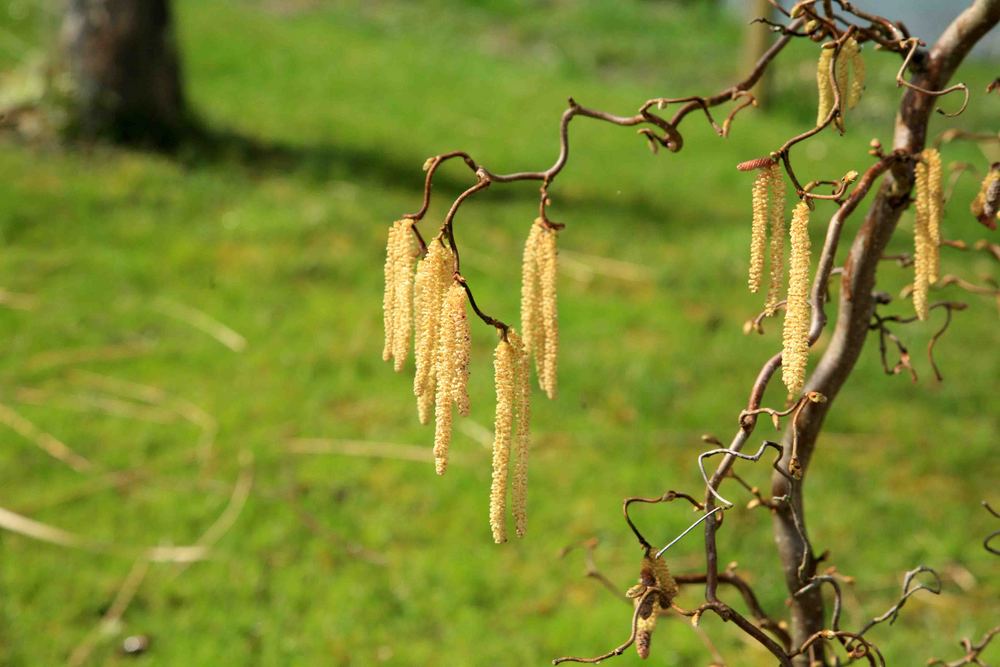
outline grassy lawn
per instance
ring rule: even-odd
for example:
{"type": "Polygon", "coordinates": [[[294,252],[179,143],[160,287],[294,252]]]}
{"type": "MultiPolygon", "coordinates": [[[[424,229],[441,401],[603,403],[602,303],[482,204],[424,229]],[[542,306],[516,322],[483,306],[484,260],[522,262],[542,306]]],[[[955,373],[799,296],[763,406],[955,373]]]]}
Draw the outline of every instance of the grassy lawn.
{"type": "MultiPolygon", "coordinates": [[[[732,168],[811,126],[815,53],[806,44],[790,49],[774,83],[784,102],[771,112],[745,112],[724,141],[693,114],[686,122],[684,151],[652,156],[632,130],[577,119],[571,127],[573,158],[552,189],[554,218],[568,224],[560,239],[560,397],[552,403],[534,391],[528,537],[498,547],[491,542],[487,518],[492,417],[492,329],[473,323],[472,415],[456,423],[453,466],[439,479],[428,460],[433,430],[417,425],[411,390],[412,365],[400,376],[380,360],[382,266],[386,228],[392,220],[419,207],[423,160],[462,147],[496,172],[544,168],[556,158],[558,118],[570,94],[584,105],[630,114],[649,96],[714,92],[738,77],[739,26],[724,14],[661,3],[432,2],[324,3],[305,0],[178,0],[176,10],[191,103],[221,138],[214,150],[190,149],[175,158],[107,148],[71,149],[0,139],[0,398],[0,438],[0,507],[116,548],[93,554],[0,531],[0,664],[60,665],[90,637],[92,664],[209,665],[522,665],[606,651],[628,635],[629,609],[588,578],[580,552],[559,559],[562,547],[597,536],[596,560],[622,591],[636,579],[640,554],[621,517],[621,498],[675,489],[701,494],[695,460],[706,431],[728,438],[759,366],[780,344],[780,323],[768,323],[764,337],[740,333],[762,304],[745,290],[750,178],[732,168]],[[145,546],[188,545],[210,543],[211,559],[185,566],[154,562],[117,628],[94,632],[145,546]],[[83,457],[76,470],[43,452],[25,420],[83,457]],[[147,634],[151,648],[138,659],[120,655],[121,638],[147,634]],[[420,446],[427,461],[405,458],[420,446]]],[[[847,588],[844,628],[856,629],[895,601],[903,571],[924,563],[942,572],[943,593],[913,597],[895,628],[878,627],[869,634],[895,666],[958,655],[957,640],[995,626],[1000,583],[981,539],[999,526],[978,504],[997,497],[996,302],[947,287],[939,297],[968,301],[937,348],[945,383],[936,383],[923,351],[940,320],[902,328],[921,381],[883,375],[873,340],[830,416],[807,483],[808,524],[815,546],[856,583],[847,588]]],[[[517,319],[521,247],[536,209],[535,185],[493,187],[462,208],[457,225],[467,276],[485,310],[511,322],[517,319]]],[[[829,133],[797,149],[796,170],[806,179],[835,177],[867,165],[866,146],[873,135],[890,145],[896,58],[869,55],[870,89],[841,139],[829,133]]],[[[786,598],[765,512],[731,511],[719,539],[723,562],[736,561],[776,615],[786,598]]],[[[0,67],[11,68],[44,45],[51,18],[26,1],[0,14],[0,67]]],[[[664,620],[654,639],[652,665],[704,665],[711,659],[700,634],[677,618],[664,620]]],[[[979,62],[959,71],[974,93],[972,110],[952,123],[977,131],[996,131],[996,100],[981,95],[997,64],[979,62]]],[[[730,665],[770,665],[768,654],[713,617],[701,625],[730,665]]],[[[944,223],[944,236],[972,242],[986,233],[966,212],[979,180],[960,177],[944,223]]],[[[682,507],[640,509],[638,520],[653,542],[667,542],[693,519],[682,507]]],[[[988,255],[944,250],[942,269],[980,283],[997,270],[988,255]]],[[[443,167],[427,229],[469,182],[467,171],[443,167]]],[[[701,541],[696,533],[670,551],[675,572],[701,569],[701,541]]],[[[886,262],[879,284],[895,296],[908,281],[909,271],[886,262]]],[[[975,146],[951,144],[943,159],[986,164],[975,146]]],[[[895,252],[912,246],[912,217],[906,217],[892,246],[895,252]]],[[[766,485],[767,466],[741,468],[751,483],[766,485]]],[[[832,206],[818,207],[813,247],[832,206]]],[[[911,313],[910,303],[897,298],[887,312],[911,313]]],[[[615,664],[639,664],[632,652],[615,664]]]]}

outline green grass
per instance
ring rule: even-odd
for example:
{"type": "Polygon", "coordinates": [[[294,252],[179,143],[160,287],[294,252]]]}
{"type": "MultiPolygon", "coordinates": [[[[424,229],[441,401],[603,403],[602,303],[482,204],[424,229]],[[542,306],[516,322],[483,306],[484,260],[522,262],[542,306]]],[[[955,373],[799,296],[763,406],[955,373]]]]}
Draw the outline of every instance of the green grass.
{"type": "MultiPolygon", "coordinates": [[[[442,479],[424,462],[288,452],[295,438],[347,439],[430,446],[431,431],[416,424],[409,372],[396,376],[381,360],[381,257],[388,223],[418,206],[425,157],[460,147],[497,172],[545,167],[555,157],[557,119],[569,95],[586,105],[629,114],[647,97],[715,91],[737,76],[738,26],[708,9],[679,9],[671,3],[353,3],[180,1],[177,10],[190,99],[208,125],[231,133],[216,151],[190,150],[177,159],[107,148],[71,150],[4,139],[0,147],[0,286],[31,297],[28,310],[0,306],[0,400],[100,467],[82,475],[55,461],[12,430],[0,430],[0,506],[102,542],[129,545],[190,544],[223,512],[240,471],[240,452],[253,453],[253,486],[245,508],[205,563],[153,566],[124,617],[124,633],[150,635],[152,646],[136,665],[322,664],[538,665],[558,655],[602,653],[627,635],[629,610],[588,578],[579,552],[559,560],[562,546],[599,536],[597,561],[622,590],[636,578],[639,552],[619,514],[623,496],[700,490],[695,461],[704,431],[728,438],[757,369],[779,343],[775,322],[761,338],[739,332],[761,301],[744,290],[750,181],[732,165],[767,152],[811,123],[813,54],[804,45],[790,55],[775,84],[788,101],[772,112],[741,114],[728,141],[720,139],[694,114],[684,125],[687,147],[679,155],[650,155],[634,131],[577,119],[572,126],[572,160],[553,188],[553,217],[569,224],[562,236],[560,398],[550,403],[535,391],[528,538],[495,547],[487,523],[493,331],[473,327],[472,415],[456,427],[453,466],[442,479]],[[169,312],[179,304],[205,312],[246,337],[247,349],[235,353],[169,312]],[[172,399],[154,409],[128,398],[124,414],[97,375],[155,387],[172,399]],[[199,459],[202,430],[175,409],[181,399],[197,406],[218,425],[212,450],[199,459]],[[640,279],[605,271],[589,255],[638,265],[640,279]],[[148,475],[110,487],[93,486],[109,471],[135,469],[148,475]]],[[[892,665],[922,664],[929,656],[957,657],[956,641],[996,624],[996,562],[979,544],[998,525],[977,504],[996,490],[996,303],[947,288],[940,295],[969,301],[937,349],[946,382],[936,385],[922,351],[938,322],[901,329],[922,380],[883,376],[873,344],[831,412],[807,485],[808,521],[815,546],[858,583],[849,588],[845,627],[855,628],[894,602],[902,572],[922,562],[943,572],[944,593],[912,598],[896,627],[871,631],[892,665]]],[[[60,664],[97,624],[133,563],[134,552],[95,555],[0,532],[0,663],[15,665],[60,664]]],[[[536,207],[534,185],[495,187],[463,206],[456,225],[468,278],[485,310],[511,321],[517,318],[520,248],[536,207]]],[[[868,57],[873,81],[844,138],[825,135],[796,150],[797,171],[807,178],[832,178],[867,165],[866,144],[873,135],[890,144],[895,59],[868,57]]],[[[765,514],[737,509],[720,535],[723,562],[737,559],[769,610],[781,612],[785,595],[765,514]]],[[[688,623],[665,620],[654,639],[653,664],[701,665],[710,657],[688,623]]],[[[770,665],[767,655],[713,617],[702,624],[731,665],[770,665]]],[[[963,176],[947,213],[946,236],[971,241],[984,235],[965,210],[978,184],[963,176]]],[[[663,506],[636,512],[653,542],[666,542],[693,519],[684,508],[663,506]]],[[[21,2],[25,14],[0,14],[0,27],[40,49],[52,19],[21,2]]],[[[944,253],[944,269],[981,283],[996,267],[984,254],[944,253]]],[[[469,181],[462,168],[443,168],[428,226],[469,181]]],[[[693,534],[669,554],[676,572],[700,568],[700,540],[693,534]]],[[[963,128],[996,130],[990,101],[977,94],[963,128]]],[[[97,643],[94,664],[125,664],[116,636],[97,643]]],[[[958,75],[978,94],[996,72],[979,62],[958,75]]],[[[907,282],[907,271],[885,264],[880,282],[893,295],[907,282]]],[[[985,162],[973,147],[953,144],[944,160],[985,162]]],[[[913,223],[905,218],[892,248],[906,250],[913,223]]],[[[746,478],[765,486],[767,466],[746,466],[746,478]]],[[[6,48],[4,67],[20,61],[6,48]]]]}

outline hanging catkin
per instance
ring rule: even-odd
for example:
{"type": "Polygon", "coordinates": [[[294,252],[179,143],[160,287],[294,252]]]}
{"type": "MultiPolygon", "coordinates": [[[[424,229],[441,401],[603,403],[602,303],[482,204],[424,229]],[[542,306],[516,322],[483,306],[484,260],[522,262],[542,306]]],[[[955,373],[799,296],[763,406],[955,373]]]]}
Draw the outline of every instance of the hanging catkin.
{"type": "Polygon", "coordinates": [[[512,340],[517,360],[517,379],[515,393],[516,419],[515,454],[515,465],[513,487],[513,513],[517,537],[523,537],[526,531],[527,511],[527,468],[530,433],[530,363],[521,341],[513,331],[508,333],[508,338],[512,340]]]}
{"type": "Polygon", "coordinates": [[[438,346],[438,336],[442,303],[453,272],[452,252],[435,238],[429,245],[427,255],[418,263],[414,288],[415,352],[416,370],[414,380],[414,392],[417,398],[419,419],[422,424],[428,423],[431,409],[435,401],[435,358],[438,346]]]}
{"type": "Polygon", "coordinates": [[[541,300],[538,265],[538,241],[542,231],[542,226],[537,220],[532,225],[523,251],[520,315],[524,346],[527,353],[534,356],[536,364],[536,371],[540,380],[543,374],[542,367],[544,356],[544,330],[542,322],[541,300]]]}
{"type": "Polygon", "coordinates": [[[403,369],[409,351],[411,331],[413,324],[413,293],[414,269],[417,258],[413,245],[412,220],[403,219],[396,240],[395,263],[393,280],[396,293],[393,302],[392,355],[394,359],[394,371],[399,372],[403,369]]]}
{"type": "Polygon", "coordinates": [[[808,298],[808,291],[810,260],[810,242],[808,233],[809,211],[808,205],[803,199],[794,209],[790,229],[791,251],[787,300],[783,332],[782,379],[791,395],[798,396],[803,386],[808,356],[810,313],[808,298]]]}
{"type": "Polygon", "coordinates": [[[555,397],[557,381],[558,333],[557,304],[557,255],[556,230],[547,226],[540,218],[535,220],[525,245],[522,266],[521,321],[526,353],[534,357],[540,386],[550,399],[555,397]]]}
{"type": "Polygon", "coordinates": [[[461,410],[460,397],[467,392],[467,373],[469,354],[468,324],[465,312],[465,292],[461,285],[453,281],[446,291],[439,319],[438,345],[434,358],[434,374],[436,379],[435,402],[435,438],[433,452],[437,474],[442,475],[446,471],[451,437],[453,403],[458,403],[461,410]]]}
{"type": "Polygon", "coordinates": [[[776,164],[769,167],[771,191],[769,197],[770,243],[769,249],[770,279],[765,308],[767,316],[773,315],[776,309],[784,280],[785,190],[785,185],[781,168],[776,164]]]}
{"type": "Polygon", "coordinates": [[[766,168],[758,169],[752,188],[752,221],[748,285],[751,292],[756,293],[760,287],[764,264],[767,228],[768,222],[768,189],[770,177],[770,170],[766,168]]]}
{"type": "Polygon", "coordinates": [[[817,67],[818,106],[817,117],[817,126],[822,125],[833,108],[834,98],[832,85],[830,79],[830,69],[832,60],[834,56],[834,49],[830,48],[822,48],[820,54],[817,67]]]}
{"type": "Polygon", "coordinates": [[[865,87],[866,68],[860,47],[854,39],[850,38],[845,46],[849,49],[848,56],[850,59],[852,71],[852,77],[847,95],[847,109],[853,109],[860,100],[865,87]]]}
{"type": "Polygon", "coordinates": [[[922,157],[927,163],[927,190],[928,209],[927,228],[929,245],[928,279],[929,285],[937,282],[939,274],[940,225],[943,212],[942,171],[941,156],[935,148],[927,148],[922,153],[922,157]]]}
{"type": "Polygon", "coordinates": [[[506,541],[506,521],[505,516],[508,474],[512,445],[514,450],[514,471],[512,489],[512,509],[516,532],[519,537],[524,535],[526,526],[527,460],[530,415],[528,401],[530,394],[530,366],[521,341],[513,329],[508,329],[505,341],[502,336],[495,350],[494,363],[497,400],[494,431],[493,466],[490,499],[490,525],[495,543],[506,541]]]}
{"type": "Polygon", "coordinates": [[[468,391],[468,384],[470,373],[471,349],[471,334],[469,322],[466,310],[466,296],[464,288],[456,282],[449,288],[447,305],[448,309],[448,324],[450,330],[443,334],[452,336],[452,342],[451,347],[454,357],[451,365],[452,375],[450,379],[451,397],[460,415],[467,417],[470,412],[470,401],[468,391]]]}
{"type": "Polygon", "coordinates": [[[490,495],[490,525],[494,541],[499,544],[506,541],[506,520],[505,516],[508,469],[514,422],[514,408],[515,394],[518,390],[516,378],[518,361],[513,346],[501,337],[494,352],[494,362],[496,393],[496,404],[492,466],[492,481],[490,495]]]}
{"type": "Polygon", "coordinates": [[[394,348],[393,337],[395,330],[395,309],[397,293],[396,279],[397,275],[396,267],[397,261],[396,254],[398,250],[397,239],[399,235],[401,221],[396,220],[390,227],[388,233],[384,271],[383,319],[384,325],[384,346],[382,355],[383,361],[391,360],[394,348]]]}
{"type": "Polygon", "coordinates": [[[558,329],[557,290],[558,258],[557,254],[556,231],[547,227],[541,236],[538,255],[539,261],[539,278],[541,297],[542,323],[545,337],[544,354],[544,373],[542,379],[542,387],[549,398],[554,400],[557,390],[557,369],[559,338],[558,329]]]}
{"type": "Polygon", "coordinates": [[[642,659],[649,658],[652,636],[660,612],[670,608],[672,601],[677,596],[677,586],[662,557],[656,557],[648,552],[643,561],[638,584],[629,589],[625,596],[631,598],[636,609],[636,651],[642,659]]]}
{"type": "Polygon", "coordinates": [[[1000,163],[994,163],[982,181],[980,191],[970,205],[971,214],[982,224],[991,229],[996,229],[996,219],[1000,219],[1000,163]]]}
{"type": "Polygon", "coordinates": [[[932,263],[931,253],[937,248],[932,248],[931,236],[929,231],[931,215],[929,173],[927,162],[917,161],[915,168],[915,191],[914,254],[914,279],[912,296],[915,311],[919,320],[926,320],[928,311],[928,289],[932,263]]]}

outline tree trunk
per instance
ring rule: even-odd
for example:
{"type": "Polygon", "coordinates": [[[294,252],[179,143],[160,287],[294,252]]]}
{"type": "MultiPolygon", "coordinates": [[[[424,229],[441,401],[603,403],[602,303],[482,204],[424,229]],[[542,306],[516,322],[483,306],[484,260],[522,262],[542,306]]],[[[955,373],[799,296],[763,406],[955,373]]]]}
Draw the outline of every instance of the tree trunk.
{"type": "Polygon", "coordinates": [[[85,138],[106,138],[116,141],[166,147],[176,144],[185,126],[186,114],[179,63],[168,0],[68,0],[63,28],[63,48],[74,89],[75,105],[71,127],[85,138]]]}
{"type": "MultiPolygon", "coordinates": [[[[913,179],[913,164],[898,161],[884,177],[883,182],[852,244],[844,265],[837,322],[828,347],[806,385],[805,391],[818,391],[830,399],[824,403],[808,403],[800,417],[798,451],[803,472],[807,470],[825,417],[840,389],[852,371],[865,342],[874,307],[873,291],[879,260],[903,212],[909,205],[913,179]]],[[[929,52],[918,53],[909,69],[913,84],[929,90],[939,90],[945,87],[959,64],[979,39],[1000,20],[1000,0],[978,0],[955,20],[929,52]]],[[[774,514],[774,533],[790,594],[802,587],[815,572],[815,560],[808,543],[804,543],[795,526],[792,514],[786,506],[774,514]],[[799,572],[803,551],[808,551],[805,570],[799,572]]],[[[924,148],[928,123],[932,111],[942,100],[908,88],[902,100],[895,124],[893,150],[914,155],[924,148]]],[[[811,635],[825,627],[823,601],[817,588],[806,594],[790,597],[793,643],[798,646],[811,635]]],[[[797,515],[805,517],[800,482],[792,490],[784,476],[773,474],[772,491],[776,496],[791,492],[797,515]]],[[[791,447],[791,434],[786,432],[784,465],[788,464],[791,447]]],[[[809,665],[808,659],[801,655],[794,664],[809,665]]],[[[944,103],[955,103],[950,97],[944,103]]]]}
{"type": "MultiPolygon", "coordinates": [[[[768,0],[754,0],[747,5],[747,25],[744,31],[744,53],[743,62],[752,63],[757,62],[774,42],[774,34],[765,23],[748,23],[755,18],[771,18],[774,10],[768,0]]],[[[769,102],[772,84],[771,68],[767,68],[757,82],[750,91],[756,98],[759,106],[763,108],[767,107],[769,102]]]]}

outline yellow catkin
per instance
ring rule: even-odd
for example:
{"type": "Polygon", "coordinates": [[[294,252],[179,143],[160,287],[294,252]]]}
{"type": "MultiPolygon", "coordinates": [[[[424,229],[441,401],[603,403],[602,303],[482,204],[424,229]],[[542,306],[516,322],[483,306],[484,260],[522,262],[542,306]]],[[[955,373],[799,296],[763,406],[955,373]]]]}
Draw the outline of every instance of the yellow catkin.
{"type": "Polygon", "coordinates": [[[453,337],[452,347],[454,356],[451,365],[452,375],[450,379],[451,395],[460,415],[468,416],[470,412],[470,401],[468,391],[468,384],[470,373],[471,343],[471,335],[470,326],[466,310],[466,295],[463,287],[456,282],[449,288],[447,304],[448,308],[450,329],[447,333],[453,337]]]}
{"type": "Polygon", "coordinates": [[[396,221],[390,227],[388,232],[384,270],[383,316],[384,324],[384,345],[382,357],[384,361],[391,360],[394,348],[393,341],[393,336],[395,332],[395,305],[398,292],[396,282],[397,275],[395,254],[398,250],[398,239],[401,221],[396,221]]]}
{"type": "Polygon", "coordinates": [[[557,270],[558,264],[556,230],[550,228],[544,230],[540,238],[538,253],[538,258],[542,321],[544,335],[543,374],[541,378],[542,388],[550,399],[554,399],[557,392],[557,367],[559,340],[557,304],[557,270]]]}
{"type": "Polygon", "coordinates": [[[808,233],[809,207],[805,201],[800,201],[794,210],[790,227],[790,239],[791,249],[787,301],[783,331],[782,378],[790,394],[796,397],[801,392],[804,382],[808,356],[808,341],[810,313],[808,294],[810,259],[810,242],[808,233]]]}
{"type": "Polygon", "coordinates": [[[781,168],[777,164],[769,168],[771,190],[769,198],[770,240],[769,253],[770,279],[765,308],[766,313],[769,317],[775,313],[784,281],[785,185],[781,168]]]}
{"type": "Polygon", "coordinates": [[[517,537],[523,537],[526,531],[527,513],[527,468],[530,431],[530,363],[520,340],[513,331],[508,331],[508,337],[511,341],[517,357],[517,379],[515,393],[516,421],[515,454],[515,465],[513,485],[513,513],[517,537]]]}
{"type": "Polygon", "coordinates": [[[847,109],[853,109],[859,102],[865,87],[866,71],[865,63],[859,45],[852,37],[847,43],[853,45],[850,52],[850,57],[852,72],[852,77],[847,98],[847,109]]]}
{"type": "Polygon", "coordinates": [[[414,392],[417,398],[419,421],[424,424],[428,423],[431,408],[435,400],[435,357],[438,346],[438,333],[441,307],[453,270],[452,252],[436,239],[429,244],[427,255],[418,263],[414,288],[415,356],[416,368],[414,380],[414,392]]]}
{"type": "Polygon", "coordinates": [[[817,115],[817,125],[821,125],[826,119],[833,107],[834,98],[833,93],[833,89],[830,80],[830,68],[834,53],[834,49],[821,49],[817,67],[818,108],[817,115]]]}
{"type": "Polygon", "coordinates": [[[756,293],[760,287],[764,264],[768,218],[768,189],[770,177],[770,169],[758,169],[752,188],[752,221],[748,285],[750,292],[756,293]]]}
{"type": "Polygon", "coordinates": [[[506,541],[506,520],[505,516],[509,459],[514,425],[515,397],[518,390],[516,375],[518,362],[515,350],[511,343],[501,338],[497,345],[494,355],[494,363],[496,394],[496,403],[492,465],[492,481],[490,493],[490,525],[494,541],[499,544],[506,541]]]}
{"type": "Polygon", "coordinates": [[[539,240],[543,231],[541,225],[537,219],[532,226],[525,244],[522,263],[522,277],[520,319],[526,353],[535,358],[537,372],[540,382],[543,375],[544,347],[544,332],[541,305],[542,300],[540,291],[538,262],[539,240]]]}
{"type": "Polygon", "coordinates": [[[928,210],[927,228],[929,247],[928,280],[930,284],[937,282],[939,274],[940,225],[943,213],[942,170],[941,158],[939,152],[933,148],[923,150],[922,157],[927,162],[928,210]]]}
{"type": "Polygon", "coordinates": [[[842,101],[846,103],[849,89],[849,79],[850,65],[853,55],[853,51],[857,49],[857,43],[852,39],[848,39],[841,47],[839,53],[836,54],[836,62],[834,66],[837,91],[842,101]]]}
{"type": "Polygon", "coordinates": [[[396,292],[393,307],[392,355],[394,359],[394,368],[397,373],[403,369],[408,354],[413,323],[413,293],[414,269],[416,262],[412,233],[413,221],[405,218],[401,223],[398,235],[395,240],[396,247],[395,256],[394,276],[393,280],[396,292]]]}
{"type": "Polygon", "coordinates": [[[915,172],[915,211],[914,234],[914,278],[912,298],[915,311],[919,320],[926,320],[928,312],[928,291],[932,249],[929,229],[930,209],[930,197],[929,172],[928,165],[922,161],[916,163],[915,172]]]}
{"type": "Polygon", "coordinates": [[[468,378],[462,377],[458,367],[467,351],[463,354],[461,336],[454,335],[452,328],[465,316],[465,292],[459,284],[453,281],[446,291],[446,296],[441,305],[437,350],[434,359],[434,374],[436,379],[435,398],[435,436],[433,454],[435,462],[435,469],[438,475],[444,474],[447,468],[452,426],[452,408],[456,398],[463,389],[458,385],[468,378]]]}
{"type": "Polygon", "coordinates": [[[558,347],[557,286],[558,261],[557,252],[557,231],[546,226],[541,219],[536,219],[526,241],[522,265],[521,322],[526,353],[534,357],[540,386],[551,399],[556,396],[558,347]]]}

